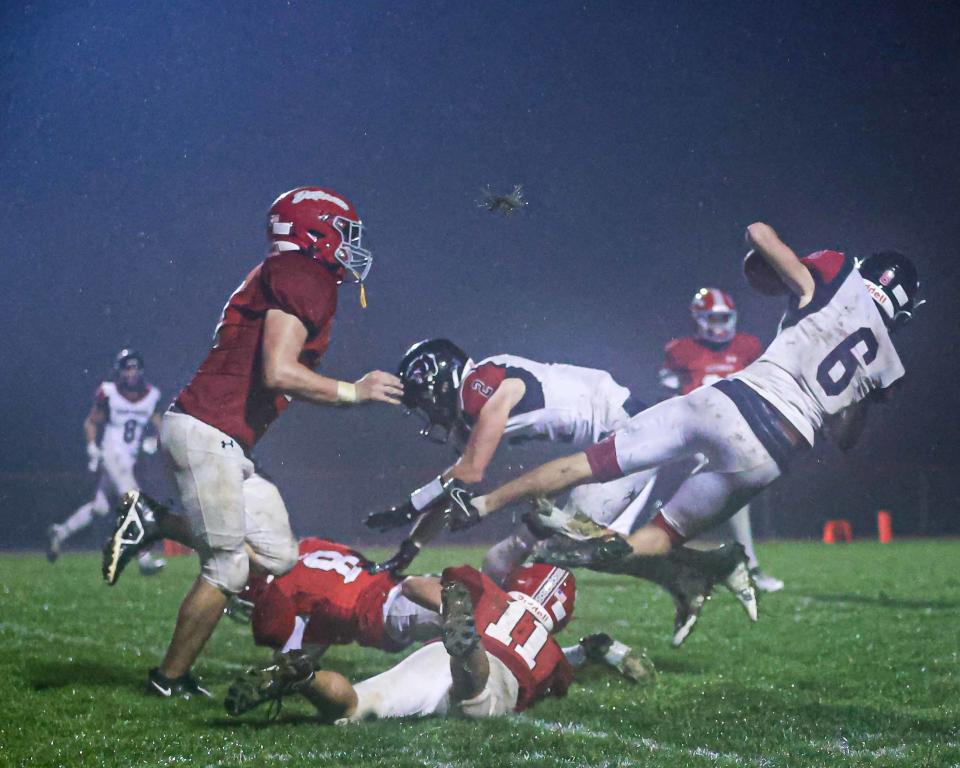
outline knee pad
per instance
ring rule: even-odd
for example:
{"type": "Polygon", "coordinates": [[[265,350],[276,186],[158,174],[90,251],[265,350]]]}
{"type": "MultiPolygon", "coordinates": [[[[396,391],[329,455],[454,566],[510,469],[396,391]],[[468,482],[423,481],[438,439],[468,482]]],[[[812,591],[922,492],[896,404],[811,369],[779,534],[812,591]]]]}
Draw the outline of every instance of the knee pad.
{"type": "Polygon", "coordinates": [[[232,595],[240,593],[246,585],[249,574],[249,559],[242,546],[237,550],[212,549],[208,555],[203,558],[201,574],[204,579],[223,592],[232,595]]]}

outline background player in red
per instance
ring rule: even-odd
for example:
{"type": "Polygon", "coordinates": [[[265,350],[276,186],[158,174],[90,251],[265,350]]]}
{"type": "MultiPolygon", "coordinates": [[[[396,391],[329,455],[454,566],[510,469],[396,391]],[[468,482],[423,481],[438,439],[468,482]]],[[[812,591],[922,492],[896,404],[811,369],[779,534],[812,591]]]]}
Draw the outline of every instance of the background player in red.
{"type": "MultiPolygon", "coordinates": [[[[89,472],[98,473],[98,484],[93,500],[81,506],[63,522],[48,527],[47,559],[54,563],[68,538],[91,524],[95,516],[105,516],[114,508],[121,496],[138,488],[134,469],[140,452],[152,454],[157,452],[157,437],[146,433],[149,427],[156,433],[160,426],[160,390],[146,380],[144,356],[136,350],[124,348],[117,355],[114,362],[112,379],[103,381],[98,388],[90,411],[83,423],[89,472]]],[[[161,559],[155,559],[147,547],[138,552],[138,562],[141,573],[151,575],[160,571],[166,563],[161,559]]]]}
{"type": "MultiPolygon", "coordinates": [[[[294,566],[299,551],[278,488],[256,471],[248,452],[293,399],[327,405],[378,401],[399,405],[402,388],[397,377],[376,370],[353,382],[339,381],[313,372],[328,345],[337,299],[337,288],[348,275],[362,286],[373,257],[362,245],[363,228],[354,205],[336,192],[318,187],[301,187],[280,195],[269,210],[270,255],[254,268],[229,298],[215,331],[212,349],[164,417],[160,436],[174,472],[184,510],[194,532],[192,543],[201,558],[201,572],[182,603],[171,642],[160,666],[149,671],[147,691],[162,696],[206,694],[189,672],[222,615],[228,596],[244,589],[251,565],[276,576],[294,566]]],[[[128,547],[164,526],[144,497],[133,495],[121,509],[116,530],[104,549],[104,577],[110,584],[116,580],[128,547]]]]}
{"type": "Polygon", "coordinates": [[[440,601],[443,643],[429,643],[386,672],[352,686],[342,674],[324,669],[314,673],[307,657],[287,654],[276,665],[263,673],[244,676],[234,683],[225,702],[229,713],[239,715],[263,702],[296,692],[305,695],[327,719],[343,722],[377,718],[457,714],[469,717],[495,716],[526,709],[545,696],[564,696],[573,676],[573,669],[550,633],[558,631],[571,619],[575,598],[575,583],[571,573],[556,567],[540,565],[524,567],[505,585],[506,591],[469,566],[448,568],[443,571],[440,601]]]}
{"type": "MultiPolygon", "coordinates": [[[[701,386],[708,386],[744,368],[759,357],[763,350],[760,340],[755,336],[737,331],[737,310],[730,294],[715,288],[701,288],[695,295],[690,305],[690,312],[697,328],[694,335],[671,340],[665,347],[663,365],[660,371],[660,382],[673,395],[685,395],[701,386]]],[[[783,588],[783,581],[768,574],[760,569],[753,541],[749,505],[745,505],[728,521],[707,532],[701,538],[710,539],[729,536],[742,545],[747,556],[750,573],[757,588],[765,592],[776,592],[783,588]]]]}

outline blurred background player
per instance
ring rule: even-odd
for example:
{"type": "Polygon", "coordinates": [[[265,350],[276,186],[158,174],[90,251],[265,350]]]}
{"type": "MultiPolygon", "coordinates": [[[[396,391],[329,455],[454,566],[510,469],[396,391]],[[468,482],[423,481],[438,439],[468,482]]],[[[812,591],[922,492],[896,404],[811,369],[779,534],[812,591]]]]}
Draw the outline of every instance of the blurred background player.
{"type": "MultiPolygon", "coordinates": [[[[144,359],[140,352],[125,348],[118,353],[114,362],[113,381],[103,381],[97,390],[92,407],[83,424],[90,473],[98,473],[98,483],[94,499],[80,507],[62,523],[48,527],[47,559],[52,563],[59,555],[63,544],[75,533],[89,526],[95,516],[102,517],[114,508],[121,496],[138,488],[134,470],[140,450],[151,455],[157,451],[157,434],[160,424],[158,409],[161,392],[146,381],[144,359]],[[145,436],[148,425],[154,434],[145,436]]],[[[140,572],[149,576],[161,571],[166,561],[153,557],[148,548],[137,553],[140,572]]]]}
{"type": "MultiPolygon", "coordinates": [[[[360,285],[360,300],[364,303],[363,282],[372,264],[372,254],[363,245],[363,226],[354,205],[335,191],[318,187],[299,187],[280,195],[269,209],[267,221],[269,252],[228,298],[214,333],[214,343],[190,382],[163,416],[160,434],[175,477],[185,515],[194,533],[190,542],[200,557],[201,571],[182,603],[171,640],[161,664],[148,672],[147,692],[163,698],[211,695],[191,674],[191,668],[221,618],[229,596],[245,588],[251,566],[274,576],[288,572],[297,562],[298,547],[278,488],[257,471],[249,455],[254,445],[294,399],[322,405],[351,405],[373,401],[400,405],[401,382],[389,373],[373,371],[354,382],[337,380],[314,372],[328,346],[340,286],[347,276],[360,285]]],[[[175,516],[161,514],[144,495],[126,498],[113,534],[104,546],[103,576],[109,584],[115,583],[130,544],[160,534],[175,516]]]]}
{"type": "MultiPolygon", "coordinates": [[[[659,373],[660,383],[673,395],[685,395],[701,386],[708,386],[746,367],[762,354],[763,349],[759,339],[752,335],[737,331],[737,312],[732,297],[727,293],[716,288],[701,288],[695,295],[690,305],[690,312],[697,328],[694,335],[671,340],[665,347],[663,365],[659,373]]],[[[701,536],[703,540],[731,537],[743,546],[748,559],[748,568],[758,590],[770,593],[782,590],[784,582],[760,569],[753,541],[749,506],[745,505],[729,520],[701,536]]],[[[700,463],[697,468],[704,469],[704,464],[700,463]]]]}
{"type": "MultiPolygon", "coordinates": [[[[567,364],[546,364],[506,353],[474,361],[459,347],[446,339],[429,339],[413,345],[400,361],[399,373],[404,385],[403,403],[426,422],[422,434],[443,441],[451,440],[460,458],[437,478],[414,492],[398,507],[368,516],[366,525],[383,530],[414,521],[442,496],[444,483],[454,479],[469,486],[480,482],[501,443],[505,440],[512,446],[539,439],[587,446],[620,427],[645,406],[605,371],[567,364]]],[[[648,476],[637,474],[610,484],[581,486],[572,492],[569,506],[601,524],[611,526],[639,496],[641,506],[647,495],[648,476]]],[[[482,572],[499,583],[529,555],[538,538],[524,523],[510,536],[492,547],[484,559],[482,572]]],[[[438,507],[423,515],[395,558],[378,567],[402,569],[444,524],[444,510],[438,507]]]]}

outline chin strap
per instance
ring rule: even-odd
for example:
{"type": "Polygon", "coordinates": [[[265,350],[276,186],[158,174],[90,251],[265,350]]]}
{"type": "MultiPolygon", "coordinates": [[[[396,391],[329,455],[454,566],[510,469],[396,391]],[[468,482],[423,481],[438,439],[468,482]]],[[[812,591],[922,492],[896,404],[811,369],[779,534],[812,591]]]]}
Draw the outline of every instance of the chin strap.
{"type": "Polygon", "coordinates": [[[359,284],[360,288],[360,303],[362,308],[366,309],[368,305],[367,302],[364,283],[362,281],[358,273],[351,269],[351,272],[359,284]]]}

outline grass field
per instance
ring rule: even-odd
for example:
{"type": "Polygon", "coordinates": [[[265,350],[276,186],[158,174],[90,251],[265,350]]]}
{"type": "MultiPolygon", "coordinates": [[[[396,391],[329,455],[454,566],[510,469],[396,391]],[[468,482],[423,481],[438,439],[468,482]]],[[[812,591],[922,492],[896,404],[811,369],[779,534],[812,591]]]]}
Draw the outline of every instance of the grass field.
{"type": "MultiPolygon", "coordinates": [[[[145,670],[158,662],[169,636],[177,606],[196,570],[193,558],[177,558],[163,575],[145,580],[133,568],[114,589],[100,584],[96,555],[66,555],[52,568],[40,555],[0,555],[0,765],[228,766],[502,766],[519,761],[529,765],[688,766],[960,766],[960,541],[908,541],[885,545],[768,544],[760,551],[766,566],[788,582],[785,592],[762,599],[760,623],[751,626],[730,595],[719,592],[706,607],[697,629],[680,651],[668,647],[673,611],[669,597],[643,582],[579,572],[576,619],[559,639],[568,644],[580,635],[602,629],[632,645],[646,647],[661,672],[655,686],[635,687],[601,668],[584,668],[568,698],[547,700],[522,716],[478,722],[439,720],[379,722],[342,729],[315,724],[305,703],[290,700],[278,722],[267,723],[259,710],[239,720],[227,719],[220,699],[167,702],[142,694],[145,670]]],[[[248,638],[248,628],[224,621],[196,669],[221,697],[234,674],[265,656],[248,638]]],[[[397,659],[368,649],[341,648],[330,651],[325,664],[355,678],[377,673],[397,659]]],[[[480,550],[444,550],[423,556],[425,570],[451,562],[479,562],[480,550]]]]}

